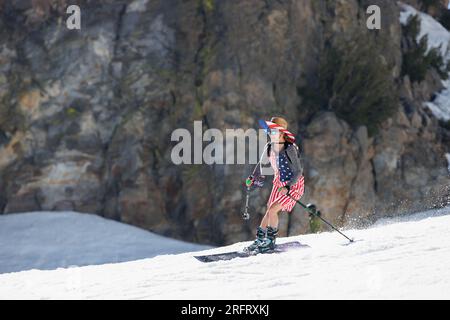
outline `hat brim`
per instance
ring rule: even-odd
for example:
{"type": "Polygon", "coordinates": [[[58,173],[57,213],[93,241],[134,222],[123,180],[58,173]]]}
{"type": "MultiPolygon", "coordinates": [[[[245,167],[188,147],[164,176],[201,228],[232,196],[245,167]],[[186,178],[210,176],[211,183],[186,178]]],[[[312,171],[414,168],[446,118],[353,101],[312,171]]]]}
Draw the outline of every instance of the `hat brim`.
{"type": "Polygon", "coordinates": [[[291,142],[293,142],[295,141],[295,137],[291,132],[279,125],[273,122],[269,121],[262,121],[264,122],[264,126],[261,122],[262,122],[260,119],[260,126],[264,128],[263,129],[267,130],[268,129],[275,129],[285,134],[286,139],[291,142]]]}
{"type": "Polygon", "coordinates": [[[259,125],[262,129],[266,130],[269,129],[268,125],[267,125],[265,120],[259,119],[261,120],[258,120],[259,125]]]}

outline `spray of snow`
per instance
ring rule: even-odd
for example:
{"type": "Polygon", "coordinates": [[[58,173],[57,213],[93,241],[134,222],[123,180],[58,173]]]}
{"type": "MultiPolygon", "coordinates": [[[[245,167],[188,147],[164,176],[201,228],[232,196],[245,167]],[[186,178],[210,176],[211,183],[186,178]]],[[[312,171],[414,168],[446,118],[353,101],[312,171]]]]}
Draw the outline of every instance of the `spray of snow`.
{"type": "MultiPolygon", "coordinates": [[[[401,11],[400,14],[400,22],[405,26],[410,16],[418,15],[420,22],[420,32],[416,40],[419,41],[423,36],[427,35],[428,39],[428,51],[434,48],[440,47],[441,54],[445,62],[450,61],[450,32],[431,16],[417,10],[411,6],[401,3],[400,4],[401,11]]],[[[446,121],[450,120],[450,80],[448,80],[443,82],[445,89],[438,93],[433,102],[426,102],[425,104],[437,118],[446,121]]]]}
{"type": "MultiPolygon", "coordinates": [[[[392,220],[381,220],[371,228],[363,230],[346,230],[345,232],[359,241],[345,246],[346,240],[336,232],[305,235],[278,239],[279,243],[296,240],[309,245],[310,247],[274,255],[262,255],[210,263],[203,263],[196,260],[195,255],[224,252],[240,249],[249,242],[193,253],[165,254],[148,259],[119,263],[42,271],[32,270],[0,275],[0,299],[24,298],[29,299],[450,299],[450,208],[444,208],[392,220]]],[[[107,249],[99,246],[97,255],[107,249]]],[[[141,250],[137,245],[133,250],[141,250]]]]}

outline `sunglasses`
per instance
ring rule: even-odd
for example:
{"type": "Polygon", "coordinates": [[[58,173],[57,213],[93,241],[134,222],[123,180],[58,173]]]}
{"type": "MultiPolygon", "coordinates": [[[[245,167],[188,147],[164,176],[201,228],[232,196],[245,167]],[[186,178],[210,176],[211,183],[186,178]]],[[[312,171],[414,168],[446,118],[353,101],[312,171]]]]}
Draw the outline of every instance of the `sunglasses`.
{"type": "Polygon", "coordinates": [[[275,129],[271,130],[272,129],[265,129],[265,132],[269,135],[276,135],[280,133],[279,130],[275,129]]]}

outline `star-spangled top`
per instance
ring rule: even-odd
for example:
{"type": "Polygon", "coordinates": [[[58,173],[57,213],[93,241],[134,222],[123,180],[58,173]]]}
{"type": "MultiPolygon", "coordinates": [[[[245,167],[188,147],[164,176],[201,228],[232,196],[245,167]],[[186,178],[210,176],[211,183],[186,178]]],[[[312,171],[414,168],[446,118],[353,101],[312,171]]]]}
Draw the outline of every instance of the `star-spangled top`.
{"type": "Polygon", "coordinates": [[[287,159],[285,153],[281,153],[276,156],[280,177],[280,182],[285,182],[291,180],[293,173],[290,167],[287,159]]]}

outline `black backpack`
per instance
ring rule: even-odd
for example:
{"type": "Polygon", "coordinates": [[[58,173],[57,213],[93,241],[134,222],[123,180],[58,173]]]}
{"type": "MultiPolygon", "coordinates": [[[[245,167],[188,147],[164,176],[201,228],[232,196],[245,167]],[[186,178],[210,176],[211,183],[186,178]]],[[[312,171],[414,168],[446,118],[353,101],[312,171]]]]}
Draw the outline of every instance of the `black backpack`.
{"type": "MultiPolygon", "coordinates": [[[[300,149],[295,143],[287,142],[287,140],[284,144],[284,150],[285,150],[290,146],[288,145],[292,145],[295,147],[296,153],[298,158],[301,159],[301,156],[300,149]]],[[[270,157],[270,153],[272,144],[269,144],[267,150],[267,156],[270,157]]],[[[292,163],[292,161],[289,156],[287,152],[285,152],[286,156],[287,157],[289,162],[292,163]]]]}

